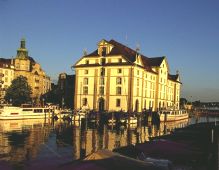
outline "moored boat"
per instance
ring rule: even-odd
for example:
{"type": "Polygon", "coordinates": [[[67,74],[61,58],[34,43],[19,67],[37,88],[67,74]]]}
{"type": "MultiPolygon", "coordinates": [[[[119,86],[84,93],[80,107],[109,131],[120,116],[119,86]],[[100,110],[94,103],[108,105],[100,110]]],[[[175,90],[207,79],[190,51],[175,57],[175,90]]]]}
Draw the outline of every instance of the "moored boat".
{"type": "Polygon", "coordinates": [[[2,106],[0,109],[0,120],[8,120],[25,119],[34,119],[51,118],[52,116],[52,109],[45,107],[33,107],[30,105],[22,105],[21,107],[7,106],[2,106]]]}
{"type": "Polygon", "coordinates": [[[72,115],[72,111],[68,109],[63,109],[65,110],[61,110],[57,113],[56,114],[57,118],[62,119],[70,119],[72,115]]]}
{"type": "Polygon", "coordinates": [[[188,112],[185,110],[176,110],[172,109],[174,110],[168,109],[170,110],[162,110],[158,112],[159,116],[161,122],[170,121],[176,121],[186,119],[190,118],[189,117],[188,112]]]}

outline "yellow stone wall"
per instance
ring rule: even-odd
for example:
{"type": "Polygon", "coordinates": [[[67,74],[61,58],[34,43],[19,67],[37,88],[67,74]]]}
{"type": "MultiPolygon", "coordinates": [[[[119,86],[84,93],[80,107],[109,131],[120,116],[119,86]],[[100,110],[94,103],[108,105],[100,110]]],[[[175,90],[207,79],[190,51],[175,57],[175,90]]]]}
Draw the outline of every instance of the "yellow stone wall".
{"type": "Polygon", "coordinates": [[[15,78],[21,75],[26,77],[29,85],[31,86],[32,90],[32,98],[39,99],[39,97],[43,94],[47,92],[51,89],[51,83],[50,79],[42,69],[39,63],[32,63],[32,67],[30,59],[25,59],[15,58],[14,61],[15,65],[14,78],[15,78]]]}

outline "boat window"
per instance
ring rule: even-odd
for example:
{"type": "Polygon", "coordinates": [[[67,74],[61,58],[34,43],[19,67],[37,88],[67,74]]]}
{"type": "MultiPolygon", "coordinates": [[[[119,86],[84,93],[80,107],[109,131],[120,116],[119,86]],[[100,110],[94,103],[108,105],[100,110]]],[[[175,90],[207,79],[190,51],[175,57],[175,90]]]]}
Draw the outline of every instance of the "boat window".
{"type": "Polygon", "coordinates": [[[41,113],[42,111],[42,109],[34,109],[34,113],[41,113]]]}
{"type": "Polygon", "coordinates": [[[32,109],[24,109],[21,111],[32,111],[32,109]]]}
{"type": "Polygon", "coordinates": [[[44,113],[48,113],[49,111],[49,109],[44,109],[44,113]]]}

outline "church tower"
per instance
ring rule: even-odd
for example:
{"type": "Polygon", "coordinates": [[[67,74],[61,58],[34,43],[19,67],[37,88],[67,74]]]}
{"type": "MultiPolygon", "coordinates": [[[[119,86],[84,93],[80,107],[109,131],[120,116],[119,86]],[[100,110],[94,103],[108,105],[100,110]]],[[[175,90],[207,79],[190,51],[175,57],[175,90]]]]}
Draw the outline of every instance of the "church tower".
{"type": "Polygon", "coordinates": [[[28,51],[25,46],[25,42],[26,43],[24,38],[22,38],[20,42],[20,47],[17,51],[17,58],[24,59],[28,59],[28,51]]]}
{"type": "MultiPolygon", "coordinates": [[[[30,71],[30,66],[31,68],[30,63],[31,65],[30,60],[28,54],[28,50],[27,50],[25,45],[26,43],[25,39],[23,37],[20,42],[20,48],[17,49],[17,55],[15,59],[14,58],[15,64],[15,70],[20,71],[30,71]]],[[[19,74],[20,76],[20,73],[19,74]]]]}

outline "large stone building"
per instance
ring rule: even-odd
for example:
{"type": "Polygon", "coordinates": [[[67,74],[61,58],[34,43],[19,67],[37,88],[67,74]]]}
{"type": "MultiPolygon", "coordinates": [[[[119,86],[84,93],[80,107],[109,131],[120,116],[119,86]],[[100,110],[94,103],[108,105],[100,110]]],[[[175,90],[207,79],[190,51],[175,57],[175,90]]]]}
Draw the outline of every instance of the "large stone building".
{"type": "Polygon", "coordinates": [[[74,66],[76,75],[75,88],[75,99],[74,106],[79,109],[85,106],[95,110],[117,111],[121,110],[126,111],[135,111],[139,112],[143,109],[149,109],[156,110],[161,108],[172,107],[179,108],[180,88],[181,84],[178,73],[175,75],[171,75],[169,71],[169,66],[166,57],[161,57],[149,58],[139,53],[138,50],[133,50],[114,40],[107,41],[103,40],[99,42],[96,50],[90,54],[84,56],[77,61],[74,66]]]}
{"type": "Polygon", "coordinates": [[[21,75],[26,77],[28,81],[28,84],[31,86],[32,90],[32,96],[31,96],[34,102],[40,101],[39,100],[40,96],[45,93],[51,90],[51,81],[50,79],[42,69],[39,63],[36,62],[32,57],[28,56],[28,51],[25,46],[25,39],[22,39],[20,43],[20,48],[18,48],[16,57],[12,59],[1,59],[0,62],[0,72],[2,68],[3,74],[3,82],[2,91],[5,91],[10,84],[13,79],[21,75]],[[6,81],[6,77],[7,79],[9,81],[6,81]],[[5,83],[8,82],[8,84],[5,83]]]}

